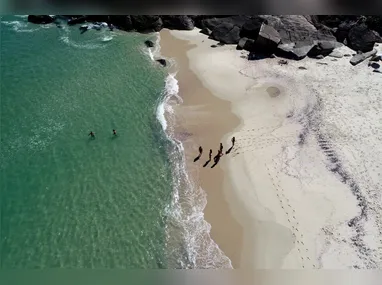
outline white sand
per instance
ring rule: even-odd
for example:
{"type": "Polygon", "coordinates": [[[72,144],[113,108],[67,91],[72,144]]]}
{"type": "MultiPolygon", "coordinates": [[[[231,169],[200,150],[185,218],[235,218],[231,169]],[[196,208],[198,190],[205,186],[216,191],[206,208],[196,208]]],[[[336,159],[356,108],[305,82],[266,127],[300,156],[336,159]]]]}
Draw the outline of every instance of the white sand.
{"type": "MultiPolygon", "coordinates": [[[[382,104],[380,100],[382,88],[382,74],[372,72],[372,68],[367,66],[368,60],[354,67],[349,63],[350,57],[336,59],[329,57],[319,60],[305,59],[301,61],[289,61],[288,65],[278,65],[279,58],[249,61],[244,57],[248,52],[235,50],[235,46],[209,47],[215,43],[196,29],[192,31],[171,31],[173,36],[190,41],[197,46],[188,52],[191,68],[214,95],[232,102],[233,112],[242,119],[241,127],[226,136],[226,150],[230,144],[230,138],[234,135],[237,141],[236,146],[230,155],[223,157],[222,166],[226,171],[226,179],[230,179],[236,189],[224,189],[226,198],[236,218],[245,229],[244,248],[241,263],[243,267],[258,268],[321,268],[336,269],[353,267],[366,268],[382,268],[382,226],[381,222],[382,208],[382,104]],[[276,87],[281,91],[279,96],[271,98],[266,89],[270,87],[276,87]],[[360,219],[350,228],[347,223],[358,215],[360,219]],[[356,193],[364,206],[362,214],[356,197],[356,193]],[[300,137],[304,137],[304,142],[299,143],[300,137]],[[308,70],[298,69],[301,65],[308,70]]],[[[352,50],[342,46],[342,53],[355,54],[352,50]]]]}

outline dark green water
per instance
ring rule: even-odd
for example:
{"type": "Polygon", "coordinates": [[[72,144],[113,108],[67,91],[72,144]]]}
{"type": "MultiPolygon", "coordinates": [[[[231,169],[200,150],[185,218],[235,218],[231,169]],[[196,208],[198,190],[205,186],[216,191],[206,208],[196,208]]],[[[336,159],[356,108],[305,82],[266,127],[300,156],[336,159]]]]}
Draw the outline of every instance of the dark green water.
{"type": "Polygon", "coordinates": [[[1,242],[1,268],[154,268],[167,267],[166,252],[165,209],[172,199],[171,170],[166,151],[167,140],[156,117],[156,110],[164,85],[165,72],[151,62],[148,56],[142,52],[143,42],[148,36],[105,31],[90,31],[80,35],[77,27],[59,29],[53,25],[46,28],[26,23],[25,19],[17,17],[2,17],[1,30],[1,242]],[[92,129],[97,137],[93,140],[87,136],[92,129]],[[118,137],[112,137],[112,129],[117,129],[118,137]],[[111,41],[102,41],[112,37],[111,41]]]}

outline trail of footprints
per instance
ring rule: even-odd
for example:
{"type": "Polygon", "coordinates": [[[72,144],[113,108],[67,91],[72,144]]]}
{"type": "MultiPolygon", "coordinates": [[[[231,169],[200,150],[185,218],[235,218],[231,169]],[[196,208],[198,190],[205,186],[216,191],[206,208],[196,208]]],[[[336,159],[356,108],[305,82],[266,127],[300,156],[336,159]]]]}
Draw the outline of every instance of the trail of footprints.
{"type": "Polygon", "coordinates": [[[295,211],[291,205],[290,200],[286,197],[284,193],[284,189],[280,185],[278,175],[279,171],[272,167],[265,164],[269,176],[276,191],[276,195],[283,210],[291,227],[292,231],[292,235],[294,236],[296,242],[295,246],[298,252],[299,252],[300,258],[302,262],[302,268],[307,268],[310,264],[311,268],[317,268],[315,262],[309,257],[310,253],[309,249],[305,246],[304,241],[304,237],[303,233],[299,229],[299,223],[295,216],[295,211]],[[271,174],[270,168],[277,173],[275,178],[271,174]]]}

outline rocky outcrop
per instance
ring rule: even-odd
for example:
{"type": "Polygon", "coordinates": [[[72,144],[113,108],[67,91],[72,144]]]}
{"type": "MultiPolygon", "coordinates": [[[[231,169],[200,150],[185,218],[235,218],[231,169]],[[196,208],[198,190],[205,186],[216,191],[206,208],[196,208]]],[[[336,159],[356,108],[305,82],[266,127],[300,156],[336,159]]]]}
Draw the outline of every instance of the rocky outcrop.
{"type": "Polygon", "coordinates": [[[374,50],[364,53],[360,53],[355,55],[350,59],[350,63],[353,65],[356,65],[360,63],[366,59],[373,56],[377,53],[377,50],[373,49],[374,50]]]}
{"type": "Polygon", "coordinates": [[[131,17],[132,16],[128,16],[112,15],[114,16],[110,16],[109,21],[118,28],[122,30],[129,31],[130,31],[134,30],[133,23],[131,17]]]}
{"type": "Polygon", "coordinates": [[[225,44],[236,44],[239,42],[240,38],[240,28],[230,23],[222,23],[215,27],[210,36],[212,39],[216,40],[225,44]]]}
{"type": "MultiPolygon", "coordinates": [[[[328,15],[311,16],[287,15],[282,16],[270,15],[254,15],[250,16],[240,15],[213,16],[209,15],[179,15],[173,16],[143,15],[68,15],[62,16],[68,20],[68,24],[72,25],[90,22],[96,24],[106,22],[111,30],[114,26],[124,31],[135,31],[145,33],[159,31],[164,28],[183,30],[191,30],[195,27],[201,28],[201,32],[207,35],[212,39],[224,44],[237,44],[237,48],[247,50],[254,54],[256,59],[266,55],[275,54],[289,58],[301,59],[307,56],[313,57],[330,55],[334,57],[343,56],[333,51],[342,43],[357,51],[365,53],[372,50],[375,42],[382,42],[380,34],[382,30],[382,16],[366,16],[328,15]]],[[[31,22],[40,24],[53,22],[55,18],[45,15],[30,15],[27,19],[31,22]]]]}
{"type": "Polygon", "coordinates": [[[53,23],[55,21],[55,17],[54,17],[47,15],[29,15],[28,17],[28,21],[35,24],[46,24],[53,23]]]}
{"type": "Polygon", "coordinates": [[[163,25],[164,27],[169,29],[184,30],[193,30],[194,28],[194,24],[193,20],[189,17],[184,15],[179,15],[181,16],[162,16],[163,25]]]}
{"type": "Polygon", "coordinates": [[[156,32],[160,31],[163,27],[163,23],[161,18],[158,16],[153,16],[149,15],[151,16],[130,16],[132,21],[133,28],[137,31],[143,33],[156,32]]]}

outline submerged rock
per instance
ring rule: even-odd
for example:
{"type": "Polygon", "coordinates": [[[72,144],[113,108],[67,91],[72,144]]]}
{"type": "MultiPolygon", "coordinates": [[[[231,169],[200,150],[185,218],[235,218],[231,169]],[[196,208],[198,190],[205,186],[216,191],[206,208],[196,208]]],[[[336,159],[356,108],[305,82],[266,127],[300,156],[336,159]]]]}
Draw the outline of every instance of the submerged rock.
{"type": "Polygon", "coordinates": [[[146,46],[150,48],[153,47],[154,47],[155,44],[150,40],[147,40],[144,42],[146,46]]]}
{"type": "Polygon", "coordinates": [[[167,65],[167,63],[165,59],[157,59],[156,61],[160,63],[162,66],[166,67],[167,65]]]}

